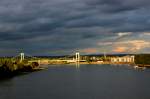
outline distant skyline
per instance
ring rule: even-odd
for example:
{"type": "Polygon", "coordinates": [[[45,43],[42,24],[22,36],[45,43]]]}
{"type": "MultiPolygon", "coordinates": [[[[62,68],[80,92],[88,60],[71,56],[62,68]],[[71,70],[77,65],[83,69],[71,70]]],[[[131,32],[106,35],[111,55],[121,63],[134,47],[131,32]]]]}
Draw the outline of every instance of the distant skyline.
{"type": "Polygon", "coordinates": [[[99,54],[104,52],[109,53],[119,53],[150,53],[150,12],[149,14],[150,6],[150,0],[1,0],[0,7],[0,56],[8,56],[15,55],[23,50],[26,53],[33,55],[44,55],[48,56],[55,55],[62,55],[73,54],[76,50],[83,54],[99,54]]]}

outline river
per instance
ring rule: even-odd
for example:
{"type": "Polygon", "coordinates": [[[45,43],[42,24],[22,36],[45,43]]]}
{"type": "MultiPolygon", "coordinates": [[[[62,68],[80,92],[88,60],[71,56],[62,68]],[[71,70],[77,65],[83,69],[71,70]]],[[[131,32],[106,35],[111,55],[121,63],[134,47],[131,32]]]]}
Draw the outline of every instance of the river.
{"type": "Polygon", "coordinates": [[[12,78],[0,80],[0,99],[150,99],[150,69],[142,70],[136,70],[126,65],[114,66],[116,65],[80,65],[80,67],[78,67],[74,65],[51,65],[48,69],[23,75],[16,76],[12,78]]]}

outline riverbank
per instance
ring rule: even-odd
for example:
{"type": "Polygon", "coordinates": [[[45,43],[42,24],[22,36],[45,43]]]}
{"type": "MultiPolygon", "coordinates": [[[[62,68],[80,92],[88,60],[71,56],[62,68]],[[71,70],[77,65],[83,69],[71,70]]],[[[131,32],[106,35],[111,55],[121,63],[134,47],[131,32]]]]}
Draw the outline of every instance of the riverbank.
{"type": "Polygon", "coordinates": [[[119,62],[121,63],[115,62],[117,63],[111,62],[107,62],[109,61],[105,62],[53,62],[42,64],[45,65],[55,65],[59,64],[57,65],[70,64],[108,64],[112,65],[110,64],[115,65],[133,65],[133,63],[127,63],[121,62],[123,63],[119,62]]]}
{"type": "Polygon", "coordinates": [[[0,61],[0,78],[11,77],[22,74],[24,74],[36,71],[43,70],[44,68],[39,66],[39,64],[34,62],[32,63],[27,62],[29,61],[16,61],[18,60],[15,61],[11,59],[7,58],[1,58],[0,61]]]}
{"type": "Polygon", "coordinates": [[[28,68],[27,70],[27,68],[15,70],[14,71],[6,70],[2,70],[1,68],[0,73],[0,79],[3,78],[10,78],[18,75],[22,75],[27,74],[33,72],[39,71],[45,69],[43,68],[39,68],[41,67],[37,68],[28,68]]]}
{"type": "Polygon", "coordinates": [[[137,64],[137,66],[142,67],[150,68],[150,65],[142,64],[137,64]]]}
{"type": "Polygon", "coordinates": [[[137,64],[128,62],[129,63],[125,62],[110,62],[106,61],[108,62],[76,62],[78,63],[70,62],[71,63],[67,62],[69,63],[65,62],[53,62],[45,64],[43,65],[58,65],[71,64],[76,64],[74,65],[78,64],[82,64],[80,65],[85,64],[89,65],[87,64],[94,64],[92,65],[97,64],[104,65],[102,64],[115,65],[127,65],[133,67],[136,65],[140,67],[143,67],[150,68],[150,65],[137,64]]]}

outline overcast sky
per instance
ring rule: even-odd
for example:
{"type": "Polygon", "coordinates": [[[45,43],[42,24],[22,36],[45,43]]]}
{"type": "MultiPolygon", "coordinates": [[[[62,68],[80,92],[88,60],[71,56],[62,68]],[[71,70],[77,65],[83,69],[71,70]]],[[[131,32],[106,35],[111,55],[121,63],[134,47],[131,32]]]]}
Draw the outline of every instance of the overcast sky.
{"type": "Polygon", "coordinates": [[[72,54],[78,51],[83,54],[96,54],[105,52],[108,53],[149,53],[150,51],[150,0],[0,0],[0,56],[15,55],[21,51],[33,55],[59,55],[72,54]]]}

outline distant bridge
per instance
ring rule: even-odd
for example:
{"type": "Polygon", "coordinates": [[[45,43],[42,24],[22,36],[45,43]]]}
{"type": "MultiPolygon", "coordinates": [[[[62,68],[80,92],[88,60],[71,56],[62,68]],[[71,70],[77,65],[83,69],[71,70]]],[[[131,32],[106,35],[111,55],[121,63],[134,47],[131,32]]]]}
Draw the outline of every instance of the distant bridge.
{"type": "Polygon", "coordinates": [[[40,58],[32,56],[28,54],[22,53],[21,53],[17,55],[12,58],[13,61],[17,61],[21,62],[26,61],[28,64],[33,63],[38,63],[40,66],[40,58]]]}
{"type": "Polygon", "coordinates": [[[38,63],[39,65],[42,64],[46,63],[44,64],[48,63],[47,64],[50,62],[61,62],[74,63],[78,63],[82,61],[83,62],[87,60],[81,60],[80,58],[80,54],[81,53],[77,52],[74,54],[76,55],[70,55],[66,57],[67,56],[63,57],[66,59],[54,59],[56,60],[43,59],[36,57],[33,56],[28,54],[22,53],[21,53],[18,55],[12,58],[13,60],[17,60],[21,62],[26,60],[28,63],[38,63]],[[71,56],[72,56],[72,59],[69,58],[71,56]],[[67,59],[68,57],[69,59],[67,59]]]}

